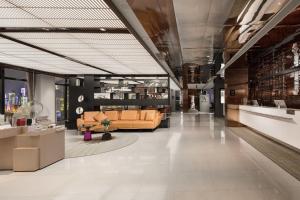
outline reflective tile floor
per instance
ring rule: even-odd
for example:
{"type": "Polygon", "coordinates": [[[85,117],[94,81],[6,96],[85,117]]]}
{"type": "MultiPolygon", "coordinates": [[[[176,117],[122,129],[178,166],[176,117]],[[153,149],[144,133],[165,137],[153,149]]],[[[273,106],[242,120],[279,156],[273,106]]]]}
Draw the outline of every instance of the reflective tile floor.
{"type": "Polygon", "coordinates": [[[182,114],[172,114],[171,129],[158,129],[154,132],[136,133],[123,133],[127,134],[139,134],[139,140],[134,144],[119,150],[98,155],[64,160],[37,172],[31,173],[15,173],[8,171],[0,171],[0,200],[7,200],[118,200],[207,200],[221,200],[225,199],[232,200],[291,200],[300,198],[300,183],[241,139],[233,135],[230,130],[225,128],[223,121],[214,119],[212,115],[182,114]]]}

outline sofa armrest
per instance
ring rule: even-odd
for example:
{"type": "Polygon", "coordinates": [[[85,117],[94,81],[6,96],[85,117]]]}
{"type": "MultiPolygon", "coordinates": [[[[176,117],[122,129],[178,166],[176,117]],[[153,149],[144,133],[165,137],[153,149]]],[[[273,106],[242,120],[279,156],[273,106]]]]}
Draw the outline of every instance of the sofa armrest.
{"type": "Polygon", "coordinates": [[[160,120],[162,120],[165,114],[166,113],[160,113],[159,118],[160,116],[160,120]]]}
{"type": "Polygon", "coordinates": [[[77,127],[78,129],[82,127],[84,125],[84,121],[83,118],[78,118],[77,121],[77,127]]]}
{"type": "Polygon", "coordinates": [[[158,127],[160,125],[162,118],[163,115],[159,112],[156,113],[155,122],[155,127],[158,127]]]}

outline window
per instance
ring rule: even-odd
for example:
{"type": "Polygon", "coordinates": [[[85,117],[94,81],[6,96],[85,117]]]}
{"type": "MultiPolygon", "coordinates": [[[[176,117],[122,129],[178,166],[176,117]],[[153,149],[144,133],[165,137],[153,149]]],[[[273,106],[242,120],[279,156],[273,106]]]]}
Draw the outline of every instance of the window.
{"type": "Polygon", "coordinates": [[[27,80],[28,76],[28,72],[21,71],[10,69],[5,69],[4,91],[5,95],[5,113],[12,113],[16,112],[19,107],[25,104],[29,101],[30,101],[29,94],[29,89],[27,80]]]}

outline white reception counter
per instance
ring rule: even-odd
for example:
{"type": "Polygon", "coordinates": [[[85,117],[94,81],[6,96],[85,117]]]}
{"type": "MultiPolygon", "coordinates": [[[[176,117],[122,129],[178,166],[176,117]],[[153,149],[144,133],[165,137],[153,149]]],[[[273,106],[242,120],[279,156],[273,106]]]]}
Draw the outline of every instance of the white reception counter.
{"type": "Polygon", "coordinates": [[[239,105],[239,116],[238,118],[240,123],[245,125],[258,131],[274,139],[297,149],[300,150],[300,110],[294,109],[279,108],[269,107],[261,107],[245,105],[239,105]]]}

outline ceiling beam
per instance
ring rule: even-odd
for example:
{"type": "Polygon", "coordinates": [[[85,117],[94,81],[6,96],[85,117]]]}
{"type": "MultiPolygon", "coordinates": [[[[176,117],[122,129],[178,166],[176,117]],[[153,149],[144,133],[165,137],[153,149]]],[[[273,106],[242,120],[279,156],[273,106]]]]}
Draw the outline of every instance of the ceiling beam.
{"type": "Polygon", "coordinates": [[[33,73],[38,74],[43,74],[51,76],[63,78],[67,78],[69,76],[67,75],[66,75],[54,73],[38,70],[33,69],[29,68],[21,67],[22,66],[13,65],[5,63],[0,62],[0,68],[7,68],[17,70],[33,73]]]}
{"type": "MultiPolygon", "coordinates": [[[[153,52],[151,49],[143,39],[138,33],[135,29],[129,22],[118,8],[114,1],[112,0],[104,0],[104,1],[109,7],[119,18],[129,30],[136,38],[141,44],[148,52],[153,58],[162,68],[166,73],[170,75],[171,78],[180,89],[181,87],[179,82],[170,68],[169,71],[162,63],[159,59],[153,52]]],[[[167,67],[169,67],[168,64],[167,67]]]]}

